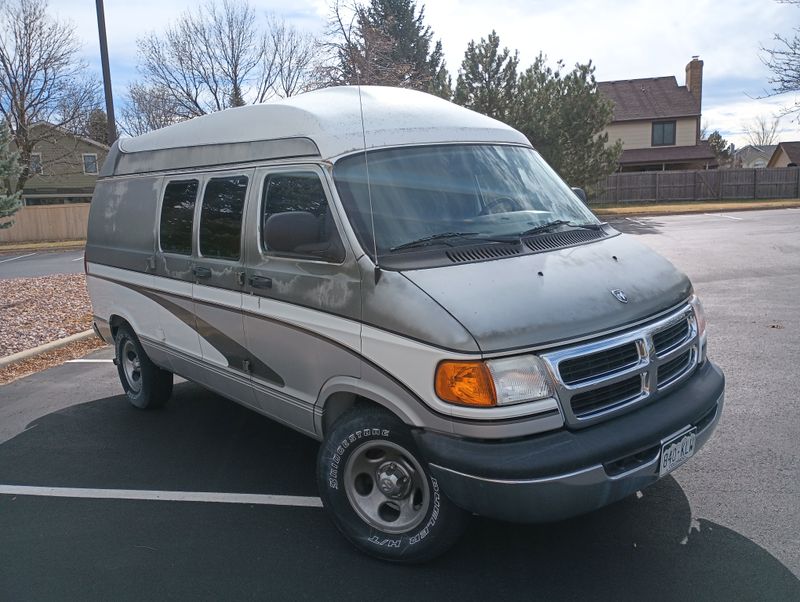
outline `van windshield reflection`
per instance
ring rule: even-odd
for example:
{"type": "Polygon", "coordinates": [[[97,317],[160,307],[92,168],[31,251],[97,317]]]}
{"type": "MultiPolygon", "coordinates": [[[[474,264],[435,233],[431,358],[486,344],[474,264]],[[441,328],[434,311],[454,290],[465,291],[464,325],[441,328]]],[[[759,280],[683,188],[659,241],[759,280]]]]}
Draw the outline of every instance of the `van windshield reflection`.
{"type": "Polygon", "coordinates": [[[599,226],[596,218],[534,150],[521,146],[462,144],[389,149],[369,151],[366,165],[363,152],[338,160],[334,168],[334,179],[349,219],[365,251],[371,255],[376,246],[379,256],[419,248],[468,244],[478,241],[511,242],[530,234],[550,229],[599,226]],[[374,220],[375,242],[372,235],[372,218],[370,214],[370,192],[374,220]],[[366,189],[368,166],[370,190],[366,189]]]}

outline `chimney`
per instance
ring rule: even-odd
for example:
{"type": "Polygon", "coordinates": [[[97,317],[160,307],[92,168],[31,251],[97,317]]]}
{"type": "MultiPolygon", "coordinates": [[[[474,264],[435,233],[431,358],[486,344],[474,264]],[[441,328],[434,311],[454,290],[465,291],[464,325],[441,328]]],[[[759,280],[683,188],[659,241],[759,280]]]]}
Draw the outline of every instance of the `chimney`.
{"type": "Polygon", "coordinates": [[[703,61],[699,59],[699,56],[693,56],[691,61],[686,66],[685,74],[686,78],[685,84],[689,92],[697,99],[699,108],[701,106],[702,98],[702,87],[703,61]]]}

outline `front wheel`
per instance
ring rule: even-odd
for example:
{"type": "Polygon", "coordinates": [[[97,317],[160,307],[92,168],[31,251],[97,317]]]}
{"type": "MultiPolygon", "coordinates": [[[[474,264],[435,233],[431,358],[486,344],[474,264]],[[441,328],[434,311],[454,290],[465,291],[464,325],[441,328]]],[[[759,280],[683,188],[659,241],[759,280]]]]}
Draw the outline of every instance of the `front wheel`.
{"type": "Polygon", "coordinates": [[[338,420],[323,442],[318,459],[318,483],[322,500],[338,529],[359,549],[371,555],[385,560],[408,563],[429,560],[448,550],[461,534],[466,523],[466,513],[446,498],[418,452],[408,427],[386,410],[354,407],[338,420]]]}
{"type": "Polygon", "coordinates": [[[171,395],[173,386],[173,373],[164,370],[155,365],[146,354],[135,334],[126,324],[119,327],[115,337],[116,361],[120,380],[131,404],[140,409],[153,409],[162,407],[168,400],[171,395]]]}

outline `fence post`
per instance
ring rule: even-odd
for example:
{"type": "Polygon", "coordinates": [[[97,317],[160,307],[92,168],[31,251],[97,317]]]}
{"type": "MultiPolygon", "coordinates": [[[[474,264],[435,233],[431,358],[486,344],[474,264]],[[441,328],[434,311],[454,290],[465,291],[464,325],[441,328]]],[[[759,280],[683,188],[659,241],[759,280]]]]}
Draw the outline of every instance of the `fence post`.
{"type": "Polygon", "coordinates": [[[795,168],[795,170],[797,174],[797,178],[796,197],[800,199],[800,168],[795,168]]]}
{"type": "Polygon", "coordinates": [[[753,174],[753,198],[754,200],[758,198],[757,191],[757,177],[758,169],[756,168],[752,168],[753,174]]]}
{"type": "Polygon", "coordinates": [[[693,174],[693,189],[692,200],[695,201],[697,200],[697,189],[698,171],[695,170],[693,174]]]}

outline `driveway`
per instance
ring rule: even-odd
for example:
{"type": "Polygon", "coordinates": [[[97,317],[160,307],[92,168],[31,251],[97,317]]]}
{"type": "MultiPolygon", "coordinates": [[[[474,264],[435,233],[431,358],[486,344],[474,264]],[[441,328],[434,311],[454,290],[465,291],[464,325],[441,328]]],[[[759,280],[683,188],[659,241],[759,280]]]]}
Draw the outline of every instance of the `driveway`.
{"type": "Polygon", "coordinates": [[[22,251],[10,253],[0,253],[0,279],[47,276],[53,274],[66,274],[83,273],[83,249],[76,249],[49,251],[22,251]]]}

